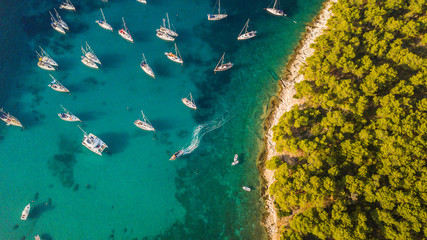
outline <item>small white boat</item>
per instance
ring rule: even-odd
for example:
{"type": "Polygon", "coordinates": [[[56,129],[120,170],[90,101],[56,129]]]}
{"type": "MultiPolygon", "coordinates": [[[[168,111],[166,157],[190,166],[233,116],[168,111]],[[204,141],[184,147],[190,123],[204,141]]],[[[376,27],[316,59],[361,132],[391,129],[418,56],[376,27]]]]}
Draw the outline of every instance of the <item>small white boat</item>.
{"type": "Polygon", "coordinates": [[[95,153],[101,156],[102,156],[102,152],[108,147],[102,140],[93,134],[91,132],[89,135],[82,129],[81,129],[79,125],[79,128],[83,131],[84,135],[83,142],[82,140],[82,145],[83,145],[90,150],[95,153]]]}
{"type": "Polygon", "coordinates": [[[167,41],[174,41],[175,39],[175,38],[171,36],[164,32],[160,31],[160,29],[157,29],[156,32],[156,36],[161,39],[167,41]]]}
{"type": "Polygon", "coordinates": [[[103,13],[102,9],[100,9],[103,19],[104,20],[96,20],[95,22],[101,27],[107,30],[113,31],[113,29],[111,25],[107,23],[107,22],[103,13]]]}
{"type": "Polygon", "coordinates": [[[123,17],[122,16],[123,24],[124,28],[119,30],[118,32],[120,36],[122,36],[124,39],[129,41],[133,43],[133,39],[126,25],[123,17]]]}
{"type": "Polygon", "coordinates": [[[149,65],[148,64],[144,54],[142,54],[143,56],[142,63],[141,61],[140,66],[145,73],[150,76],[154,78],[155,80],[155,75],[153,71],[149,65]]]}
{"type": "Polygon", "coordinates": [[[35,240],[41,240],[41,239],[39,235],[36,235],[35,238],[35,240]]]}
{"type": "Polygon", "coordinates": [[[66,32],[59,22],[55,19],[50,11],[49,12],[51,16],[51,22],[52,20],[51,24],[52,28],[58,32],[64,34],[66,34],[66,32]]]}
{"type": "Polygon", "coordinates": [[[250,19],[248,19],[245,25],[239,34],[239,35],[237,39],[240,40],[245,40],[255,37],[257,32],[255,31],[251,31],[249,32],[247,31],[249,22],[250,19]],[[244,34],[243,32],[244,30],[244,34]]]}
{"type": "Polygon", "coordinates": [[[197,107],[193,98],[191,94],[191,93],[185,98],[180,99],[182,100],[182,101],[186,106],[195,110],[197,110],[197,107]]]}
{"type": "Polygon", "coordinates": [[[39,54],[36,50],[36,53],[38,57],[39,61],[45,62],[46,63],[52,66],[58,66],[58,64],[54,61],[52,57],[50,57],[39,45],[39,47],[41,51],[39,54]]]}
{"type": "Polygon", "coordinates": [[[225,52],[224,52],[221,58],[215,68],[214,67],[214,72],[221,71],[225,71],[231,68],[232,66],[233,68],[233,63],[229,62],[228,63],[224,63],[224,60],[225,52]]]}
{"type": "Polygon", "coordinates": [[[154,127],[152,125],[149,121],[144,114],[142,110],[141,109],[142,119],[143,120],[137,119],[134,123],[138,128],[149,131],[155,131],[154,127]]]}
{"type": "Polygon", "coordinates": [[[57,80],[50,74],[49,75],[52,79],[52,80],[51,84],[47,85],[51,88],[56,91],[61,92],[71,92],[65,87],[57,80]]]}
{"type": "Polygon", "coordinates": [[[180,150],[178,151],[172,155],[170,159],[168,160],[175,160],[181,156],[183,155],[184,151],[182,150],[180,150]]]}
{"type": "Polygon", "coordinates": [[[169,20],[168,13],[166,13],[166,17],[168,25],[166,28],[165,18],[164,20],[163,18],[163,26],[161,26],[159,30],[162,32],[163,32],[173,37],[177,37],[178,35],[175,31],[171,29],[171,25],[169,20]]]}
{"type": "Polygon", "coordinates": [[[147,4],[146,0],[135,0],[138,2],[145,4],[147,4]]]}
{"type": "Polygon", "coordinates": [[[278,9],[276,8],[277,2],[279,0],[274,0],[274,3],[272,7],[270,9],[270,7],[273,2],[270,4],[268,8],[265,8],[266,11],[271,14],[277,16],[286,16],[286,15],[283,10],[278,9]]]}
{"type": "Polygon", "coordinates": [[[55,71],[56,69],[51,65],[43,61],[38,60],[40,61],[37,64],[39,67],[45,70],[51,71],[55,71]]]}
{"type": "Polygon", "coordinates": [[[74,6],[71,2],[70,0],[66,0],[66,1],[61,3],[59,8],[62,9],[68,10],[71,11],[76,11],[75,7],[74,6]]]}
{"type": "Polygon", "coordinates": [[[58,113],[59,118],[65,121],[73,122],[78,121],[82,122],[82,121],[68,110],[64,107],[61,105],[60,105],[63,109],[66,112],[64,113],[58,113]]]}
{"type": "Polygon", "coordinates": [[[55,14],[56,12],[56,17],[57,21],[60,25],[61,27],[67,31],[69,31],[69,28],[65,21],[64,20],[63,21],[61,17],[55,8],[54,7],[55,14]]]}
{"type": "Polygon", "coordinates": [[[180,54],[176,44],[175,42],[175,54],[171,53],[173,52],[166,53],[165,51],[165,55],[172,61],[177,63],[181,63],[182,66],[183,62],[183,61],[180,54]]]}
{"type": "Polygon", "coordinates": [[[24,209],[21,215],[21,220],[27,220],[28,214],[29,216],[30,209],[31,207],[29,203],[24,209]]]}
{"type": "Polygon", "coordinates": [[[242,189],[249,192],[250,190],[251,192],[251,188],[247,187],[248,186],[243,186],[242,189]]]}
{"type": "Polygon", "coordinates": [[[208,16],[208,20],[210,21],[214,21],[221,20],[227,17],[228,15],[224,13],[221,14],[220,9],[220,0],[217,0],[217,1],[214,7],[214,9],[217,3],[218,5],[218,13],[216,14],[210,14],[206,15],[208,16]]]}
{"type": "Polygon", "coordinates": [[[81,62],[85,65],[89,67],[94,69],[98,69],[99,68],[97,64],[87,57],[86,56],[86,52],[83,48],[82,46],[81,48],[83,55],[81,57],[81,62]]]}
{"type": "Polygon", "coordinates": [[[87,42],[85,42],[86,44],[86,52],[85,56],[92,61],[98,64],[101,64],[100,60],[98,59],[96,55],[87,42]]]}
{"type": "Polygon", "coordinates": [[[233,166],[238,164],[239,163],[238,158],[238,154],[235,154],[234,159],[231,165],[233,166]]]}
{"type": "Polygon", "coordinates": [[[10,114],[3,111],[3,108],[1,108],[0,111],[0,119],[5,122],[7,126],[13,125],[12,126],[24,127],[23,126],[17,118],[11,115],[10,114]]]}

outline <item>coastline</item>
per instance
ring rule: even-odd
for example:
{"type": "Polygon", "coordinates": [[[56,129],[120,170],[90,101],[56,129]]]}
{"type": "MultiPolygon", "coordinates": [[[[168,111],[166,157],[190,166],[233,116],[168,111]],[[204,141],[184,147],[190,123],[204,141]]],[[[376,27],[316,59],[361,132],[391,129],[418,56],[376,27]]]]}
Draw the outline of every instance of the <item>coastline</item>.
{"type": "Polygon", "coordinates": [[[303,100],[292,98],[296,93],[295,84],[305,79],[298,72],[305,63],[306,59],[314,53],[314,49],[310,47],[323,32],[327,27],[327,22],[332,15],[331,6],[338,0],[327,0],[318,14],[306,28],[306,31],[288,62],[282,74],[283,78],[278,82],[279,86],[278,92],[270,101],[271,110],[268,114],[263,127],[265,133],[264,140],[264,149],[259,156],[258,162],[263,184],[262,191],[262,195],[265,202],[265,211],[262,224],[264,225],[269,239],[276,240],[280,239],[280,228],[288,224],[287,220],[281,219],[277,216],[277,210],[274,203],[274,196],[269,194],[269,188],[275,181],[275,170],[270,170],[265,167],[266,162],[274,156],[281,155],[286,156],[277,152],[273,140],[273,128],[278,122],[281,116],[286,112],[292,109],[295,104],[301,104],[303,100]]]}

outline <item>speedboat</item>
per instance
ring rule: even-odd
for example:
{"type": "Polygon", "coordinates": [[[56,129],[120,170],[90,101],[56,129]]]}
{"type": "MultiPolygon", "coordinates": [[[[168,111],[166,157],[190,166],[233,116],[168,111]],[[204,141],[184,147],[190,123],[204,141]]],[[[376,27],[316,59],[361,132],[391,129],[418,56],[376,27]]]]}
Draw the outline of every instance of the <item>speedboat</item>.
{"type": "Polygon", "coordinates": [[[45,70],[54,71],[55,71],[55,68],[51,65],[39,59],[39,62],[36,64],[41,68],[45,70]]]}
{"type": "Polygon", "coordinates": [[[36,235],[35,238],[35,240],[41,240],[41,239],[39,235],[36,235]]]}
{"type": "Polygon", "coordinates": [[[150,76],[154,78],[155,78],[155,75],[153,71],[149,65],[148,64],[145,58],[145,56],[143,53],[143,58],[141,64],[140,62],[140,66],[145,73],[150,76]]]}
{"type": "Polygon", "coordinates": [[[238,158],[238,154],[235,154],[234,159],[234,160],[231,165],[233,166],[239,163],[238,158]]]}
{"type": "Polygon", "coordinates": [[[24,209],[21,215],[21,220],[27,220],[28,214],[29,216],[30,209],[31,207],[29,203],[24,209]]]}
{"type": "Polygon", "coordinates": [[[175,38],[164,32],[159,29],[155,30],[157,31],[156,36],[161,39],[167,41],[174,41],[175,39],[175,38]]]}
{"type": "Polygon", "coordinates": [[[94,69],[98,69],[99,68],[97,64],[85,56],[81,56],[81,62],[85,65],[89,67],[94,69]]]}
{"type": "Polygon", "coordinates": [[[168,160],[175,160],[181,156],[183,155],[184,151],[182,150],[180,150],[178,151],[172,155],[172,157],[168,160]]]}
{"type": "Polygon", "coordinates": [[[102,156],[102,152],[108,147],[102,140],[93,134],[91,132],[89,135],[84,131],[79,127],[83,132],[84,134],[83,142],[82,140],[82,145],[83,145],[90,150],[95,153],[101,156],[102,156]]]}
{"type": "Polygon", "coordinates": [[[247,187],[248,186],[243,186],[242,189],[249,192],[250,190],[251,192],[251,188],[247,187]]]}
{"type": "Polygon", "coordinates": [[[0,111],[0,119],[5,122],[7,126],[11,125],[14,126],[23,127],[19,120],[15,117],[11,115],[10,114],[3,111],[3,108],[1,108],[0,111]]]}

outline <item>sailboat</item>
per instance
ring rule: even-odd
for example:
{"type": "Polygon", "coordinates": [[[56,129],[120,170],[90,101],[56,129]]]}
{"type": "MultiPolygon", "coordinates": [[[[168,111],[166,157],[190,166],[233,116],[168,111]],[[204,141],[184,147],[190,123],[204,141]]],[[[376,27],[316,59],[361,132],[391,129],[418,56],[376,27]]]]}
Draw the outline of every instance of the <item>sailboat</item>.
{"type": "Polygon", "coordinates": [[[278,16],[286,16],[286,15],[283,10],[277,9],[276,7],[278,0],[274,0],[274,3],[272,8],[270,8],[271,4],[270,4],[268,8],[265,8],[266,11],[273,15],[278,16]]]}
{"type": "Polygon", "coordinates": [[[3,108],[1,108],[0,111],[0,119],[5,122],[7,126],[11,125],[14,126],[23,127],[23,126],[17,118],[11,115],[10,114],[3,111],[3,108]]]}
{"type": "Polygon", "coordinates": [[[51,88],[56,91],[61,92],[71,92],[65,87],[57,80],[50,74],[49,75],[52,79],[52,80],[51,84],[47,85],[51,88]]]}
{"type": "Polygon", "coordinates": [[[140,65],[140,66],[146,74],[147,74],[155,79],[155,75],[153,71],[150,66],[149,66],[145,57],[144,52],[143,55],[142,53],[143,57],[141,64],[140,65]]]}
{"type": "Polygon", "coordinates": [[[123,17],[122,16],[123,24],[124,28],[119,30],[118,32],[120,36],[121,36],[125,39],[133,43],[133,39],[127,27],[123,17]]]}
{"type": "Polygon", "coordinates": [[[166,28],[165,18],[164,20],[163,18],[163,26],[161,26],[159,30],[162,32],[163,32],[173,37],[177,37],[178,35],[175,31],[171,29],[171,25],[169,20],[168,13],[166,13],[166,17],[168,25],[166,28]]]}
{"type": "Polygon", "coordinates": [[[175,45],[175,54],[171,53],[173,52],[166,53],[165,51],[165,55],[172,61],[177,63],[181,63],[182,66],[183,62],[183,61],[177,47],[176,42],[175,45]]]}
{"type": "Polygon", "coordinates": [[[100,60],[98,59],[96,55],[87,42],[85,42],[86,44],[86,52],[85,56],[91,60],[92,61],[98,64],[101,64],[100,60]]]}
{"type": "Polygon", "coordinates": [[[224,52],[221,58],[215,68],[214,67],[214,72],[221,71],[225,71],[231,68],[232,66],[233,68],[233,63],[229,62],[228,63],[224,63],[224,60],[225,52],[224,52]]]}
{"type": "Polygon", "coordinates": [[[220,0],[218,0],[215,5],[215,7],[218,2],[218,13],[216,14],[208,14],[207,17],[208,15],[208,20],[211,21],[215,21],[223,19],[227,17],[228,15],[224,13],[222,14],[221,15],[220,8],[220,0]]]}
{"type": "Polygon", "coordinates": [[[24,209],[21,215],[21,220],[27,220],[31,207],[30,204],[30,202],[24,209]]]}
{"type": "Polygon", "coordinates": [[[59,22],[55,19],[50,11],[49,12],[51,16],[51,22],[52,20],[51,24],[52,28],[58,32],[63,34],[67,34],[66,33],[64,29],[59,22]]]}
{"type": "Polygon", "coordinates": [[[87,52],[85,51],[83,47],[81,47],[82,53],[83,55],[81,57],[81,62],[85,65],[89,67],[94,69],[98,69],[99,68],[98,65],[86,56],[87,52]]]}
{"type": "Polygon", "coordinates": [[[103,13],[102,9],[100,9],[103,19],[104,20],[96,20],[95,22],[101,27],[107,30],[113,31],[113,29],[110,24],[108,24],[103,13]]]}
{"type": "Polygon", "coordinates": [[[172,36],[171,36],[168,34],[164,32],[163,32],[159,29],[157,29],[156,32],[156,36],[161,39],[167,41],[173,41],[176,39],[172,36]]]}
{"type": "Polygon", "coordinates": [[[64,107],[61,105],[60,105],[63,109],[66,112],[64,113],[58,113],[59,118],[65,121],[69,121],[71,122],[78,121],[82,122],[82,121],[68,110],[64,107]]]}
{"type": "Polygon", "coordinates": [[[191,94],[191,93],[185,98],[180,99],[182,100],[182,101],[186,106],[195,110],[197,109],[197,107],[193,98],[191,94]]]}
{"type": "Polygon", "coordinates": [[[93,152],[101,156],[102,156],[102,152],[108,147],[102,140],[93,134],[91,132],[89,135],[79,126],[78,126],[83,132],[84,133],[84,137],[82,143],[84,146],[93,152]]]}
{"type": "Polygon", "coordinates": [[[155,131],[154,127],[152,125],[149,121],[144,114],[142,110],[141,109],[142,119],[143,120],[137,119],[134,123],[138,128],[149,131],[155,131]]]}
{"type": "Polygon", "coordinates": [[[70,0],[66,0],[66,1],[61,3],[59,8],[62,9],[73,11],[77,11],[76,10],[74,6],[71,2],[70,0]]]}
{"type": "Polygon", "coordinates": [[[39,54],[36,50],[36,53],[38,57],[39,61],[45,62],[46,63],[52,66],[58,66],[58,64],[39,46],[39,47],[41,51],[39,54]]]}
{"type": "Polygon", "coordinates": [[[39,59],[39,60],[37,64],[39,67],[45,70],[51,71],[55,71],[56,69],[51,65],[50,64],[43,61],[39,59]]]}
{"type": "Polygon", "coordinates": [[[248,19],[245,25],[242,29],[237,39],[240,40],[244,40],[249,39],[255,37],[257,32],[255,31],[251,31],[249,32],[247,31],[249,22],[250,19],[248,19]],[[244,30],[244,34],[243,32],[244,30]]]}
{"type": "Polygon", "coordinates": [[[69,28],[65,21],[64,20],[63,21],[61,17],[55,8],[54,9],[54,10],[56,14],[57,21],[63,29],[67,30],[68,32],[69,30],[69,28]]]}
{"type": "Polygon", "coordinates": [[[139,2],[145,4],[147,4],[146,0],[136,0],[139,2]]]}
{"type": "Polygon", "coordinates": [[[242,189],[249,192],[250,190],[251,192],[251,188],[246,186],[243,186],[242,189]]]}

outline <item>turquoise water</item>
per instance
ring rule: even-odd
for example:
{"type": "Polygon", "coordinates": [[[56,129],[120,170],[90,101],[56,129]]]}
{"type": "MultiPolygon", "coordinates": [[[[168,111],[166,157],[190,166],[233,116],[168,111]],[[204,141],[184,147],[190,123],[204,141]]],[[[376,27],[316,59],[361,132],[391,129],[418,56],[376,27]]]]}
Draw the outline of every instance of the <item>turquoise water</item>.
{"type": "Polygon", "coordinates": [[[305,25],[320,8],[322,0],[304,1],[282,1],[281,7],[287,10],[289,18],[280,18],[267,15],[263,9],[269,2],[252,0],[244,1],[223,1],[222,5],[230,17],[220,22],[207,22],[206,14],[211,13],[214,2],[190,0],[171,1],[157,1],[144,5],[132,0],[102,2],[75,0],[77,13],[58,10],[71,29],[67,35],[61,35],[50,28],[48,11],[58,6],[58,1],[0,1],[0,47],[2,58],[0,65],[0,106],[21,120],[25,130],[0,124],[0,183],[0,239],[31,239],[38,233],[45,239],[266,239],[266,234],[261,224],[263,204],[259,191],[260,184],[256,161],[262,142],[261,126],[269,98],[275,93],[277,77],[304,30],[305,25]],[[57,115],[61,110],[60,103],[83,120],[82,128],[100,137],[110,148],[101,158],[81,145],[83,135],[76,124],[60,120],[57,115]],[[173,44],[159,39],[155,36],[155,30],[162,22],[166,11],[180,36],[175,40],[184,61],[184,66],[168,61],[163,52],[173,50],[173,44]],[[174,152],[190,145],[195,127],[221,118],[225,119],[222,126],[205,134],[194,151],[174,161],[168,160],[174,152]],[[80,47],[87,40],[103,64],[99,70],[90,69],[80,62],[80,47]],[[48,72],[37,67],[35,51],[40,44],[60,65],[58,71],[48,72]],[[237,43],[236,37],[248,18],[252,18],[250,24],[259,33],[255,39],[237,43]],[[133,125],[133,121],[140,117],[140,109],[144,112],[156,129],[155,133],[142,131],[133,125]],[[223,52],[236,65],[227,72],[214,74],[213,69],[223,52]],[[50,83],[50,73],[70,90],[71,95],[56,92],[46,86],[50,83]],[[121,17],[124,17],[135,43],[126,42],[116,33],[121,27],[121,17]],[[104,13],[115,32],[104,31],[94,21],[101,18],[99,7],[104,8],[104,13]],[[151,79],[139,67],[143,51],[157,78],[151,79]],[[188,108],[179,100],[191,92],[198,107],[197,111],[188,108]],[[27,221],[19,220],[23,208],[31,201],[32,210],[27,221]],[[239,154],[240,165],[230,167],[235,153],[239,154]],[[241,186],[250,186],[254,191],[244,192],[241,186]]]}

